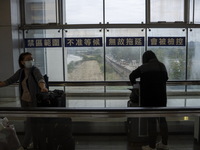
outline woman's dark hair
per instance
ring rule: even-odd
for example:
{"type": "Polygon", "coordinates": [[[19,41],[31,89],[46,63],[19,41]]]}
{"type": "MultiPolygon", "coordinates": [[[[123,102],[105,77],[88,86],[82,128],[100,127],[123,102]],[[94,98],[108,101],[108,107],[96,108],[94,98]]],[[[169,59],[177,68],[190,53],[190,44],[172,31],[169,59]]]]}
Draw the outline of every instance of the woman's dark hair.
{"type": "Polygon", "coordinates": [[[21,62],[21,60],[22,62],[27,55],[33,55],[29,52],[23,52],[25,53],[21,53],[19,57],[18,62],[20,68],[24,68],[24,66],[21,62]]]}
{"type": "Polygon", "coordinates": [[[150,50],[149,50],[145,52],[142,57],[142,63],[145,64],[143,63],[147,63],[152,59],[156,59],[157,61],[157,58],[155,54],[155,53],[150,50]]]}

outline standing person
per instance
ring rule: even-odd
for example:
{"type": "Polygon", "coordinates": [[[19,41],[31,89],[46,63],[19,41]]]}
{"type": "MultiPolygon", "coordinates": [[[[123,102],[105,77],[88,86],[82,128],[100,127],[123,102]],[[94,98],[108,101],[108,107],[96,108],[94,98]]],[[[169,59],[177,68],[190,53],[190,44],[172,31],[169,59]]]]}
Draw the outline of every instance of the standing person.
{"type": "MultiPolygon", "coordinates": [[[[132,85],[136,83],[136,78],[140,78],[140,106],[143,107],[166,107],[167,103],[166,86],[166,81],[168,80],[168,76],[166,68],[164,64],[157,60],[156,54],[149,50],[144,53],[142,58],[142,62],[143,64],[133,71],[132,72],[129,76],[132,85]]],[[[165,117],[157,117],[151,118],[152,117],[148,118],[148,127],[149,145],[145,146],[142,146],[142,150],[156,150],[156,148],[159,148],[167,150],[168,148],[168,126],[165,117]],[[156,144],[157,134],[157,122],[155,121],[158,121],[162,138],[162,141],[156,144]]]]}
{"type": "MultiPolygon", "coordinates": [[[[48,92],[48,89],[46,88],[45,81],[40,71],[37,67],[34,66],[34,61],[31,53],[27,52],[23,53],[19,56],[18,62],[20,69],[15,72],[11,77],[4,81],[1,81],[0,83],[0,87],[2,87],[10,85],[19,81],[19,89],[21,106],[24,107],[36,107],[37,105],[36,95],[39,91],[44,92],[48,92]]],[[[24,140],[22,144],[25,150],[27,148],[31,142],[32,137],[31,130],[31,121],[28,117],[25,123],[25,133],[24,140]]]]}

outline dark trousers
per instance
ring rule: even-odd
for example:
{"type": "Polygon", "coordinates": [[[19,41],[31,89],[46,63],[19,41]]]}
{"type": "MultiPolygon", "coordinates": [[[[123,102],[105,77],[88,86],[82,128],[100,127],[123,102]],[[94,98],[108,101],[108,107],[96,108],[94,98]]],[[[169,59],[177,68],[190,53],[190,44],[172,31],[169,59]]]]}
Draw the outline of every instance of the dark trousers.
{"type": "Polygon", "coordinates": [[[151,148],[155,148],[156,147],[157,133],[157,123],[158,121],[161,136],[162,138],[162,143],[166,145],[168,144],[168,126],[166,120],[166,118],[164,117],[156,117],[152,118],[148,118],[148,127],[149,141],[149,145],[151,148]]]}
{"type": "MultiPolygon", "coordinates": [[[[32,141],[32,137],[31,124],[31,118],[28,117],[24,123],[25,123],[24,126],[25,124],[25,129],[24,127],[25,133],[22,145],[24,147],[28,147],[29,145],[32,141]]],[[[33,105],[33,103],[24,101],[21,101],[21,106],[24,107],[32,107],[33,105]]]]}

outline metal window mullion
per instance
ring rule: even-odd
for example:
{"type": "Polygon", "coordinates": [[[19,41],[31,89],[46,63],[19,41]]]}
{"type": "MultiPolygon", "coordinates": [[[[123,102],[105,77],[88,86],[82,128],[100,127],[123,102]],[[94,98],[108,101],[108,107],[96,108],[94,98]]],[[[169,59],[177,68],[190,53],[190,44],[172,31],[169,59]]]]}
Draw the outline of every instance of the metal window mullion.
{"type": "Polygon", "coordinates": [[[189,7],[190,9],[189,0],[184,0],[184,21],[186,24],[189,23],[189,19],[190,21],[189,17],[190,17],[189,14],[190,10],[189,7]]]}
{"type": "Polygon", "coordinates": [[[146,0],[145,8],[146,12],[146,24],[149,24],[151,20],[150,19],[151,15],[150,10],[150,2],[151,4],[150,0],[146,0]]]}
{"type": "MultiPolygon", "coordinates": [[[[64,35],[65,31],[66,30],[62,29],[62,51],[63,57],[62,55],[63,61],[63,81],[66,81],[65,75],[66,73],[65,69],[66,71],[65,58],[65,33],[64,35]]],[[[65,89],[65,86],[64,87],[65,89]]]]}
{"type": "Polygon", "coordinates": [[[148,30],[147,28],[144,29],[145,33],[145,51],[147,51],[148,45],[147,47],[148,43],[148,32],[147,34],[148,30]]]}
{"type": "MultiPolygon", "coordinates": [[[[105,47],[106,39],[106,33],[105,35],[106,29],[104,28],[102,29],[103,35],[103,43],[104,41],[103,46],[104,60],[104,81],[106,81],[106,45],[105,47]]],[[[105,4],[105,0],[103,0],[103,24],[105,24],[105,14],[106,16],[105,11],[105,7],[106,9],[105,4]]],[[[105,85],[104,87],[104,93],[106,93],[107,92],[106,87],[105,85]]],[[[106,101],[105,104],[106,106],[106,101]]]]}
{"type": "MultiPolygon", "coordinates": [[[[146,16],[146,24],[150,24],[150,2],[151,4],[150,0],[146,0],[145,6],[146,14],[145,18],[146,16]]],[[[145,51],[147,51],[147,50],[148,45],[147,47],[148,40],[147,42],[148,38],[148,28],[146,27],[144,31],[145,31],[145,51]]]]}
{"type": "MultiPolygon", "coordinates": [[[[185,38],[186,42],[185,41],[186,45],[186,59],[185,57],[186,61],[185,68],[186,66],[185,71],[185,79],[187,82],[188,78],[188,68],[187,70],[188,66],[187,68],[188,64],[189,60],[188,62],[188,57],[189,51],[188,53],[189,48],[188,43],[188,34],[189,30],[190,29],[186,28],[186,40],[185,38]]],[[[185,88],[185,92],[187,92],[187,87],[188,87],[186,84],[185,88]]]]}
{"type": "Polygon", "coordinates": [[[25,1],[24,0],[20,0],[20,13],[21,21],[21,25],[25,25],[25,1]]]}
{"type": "Polygon", "coordinates": [[[105,24],[105,7],[106,9],[105,4],[105,0],[103,0],[103,24],[105,24]]]}
{"type": "Polygon", "coordinates": [[[64,24],[63,19],[64,21],[63,15],[64,11],[63,10],[63,4],[64,4],[63,0],[55,0],[56,5],[58,5],[56,7],[57,11],[56,9],[56,14],[57,20],[56,18],[57,23],[61,25],[64,24]]]}
{"type": "Polygon", "coordinates": [[[195,6],[196,0],[193,0],[193,25],[195,22],[195,6]]]}

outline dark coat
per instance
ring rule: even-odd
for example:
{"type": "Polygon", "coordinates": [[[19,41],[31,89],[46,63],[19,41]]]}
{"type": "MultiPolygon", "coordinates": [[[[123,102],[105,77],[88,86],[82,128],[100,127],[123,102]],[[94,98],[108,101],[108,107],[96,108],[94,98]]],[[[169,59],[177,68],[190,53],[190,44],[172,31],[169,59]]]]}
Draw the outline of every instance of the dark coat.
{"type": "Polygon", "coordinates": [[[149,63],[145,63],[139,67],[130,74],[129,78],[132,84],[133,84],[136,82],[136,78],[140,78],[140,106],[143,107],[165,107],[167,103],[166,86],[166,82],[168,79],[168,75],[165,67],[163,63],[160,62],[156,59],[152,59],[147,62],[149,63]]]}
{"type": "MultiPolygon", "coordinates": [[[[33,103],[32,102],[33,106],[37,106],[36,94],[40,91],[40,89],[38,85],[39,82],[44,82],[44,79],[40,71],[37,67],[32,67],[29,73],[27,82],[27,86],[29,90],[33,103]]],[[[13,75],[8,79],[5,81],[3,82],[5,82],[7,86],[17,82],[18,80],[19,82],[19,86],[20,100],[23,92],[22,87],[22,82],[25,76],[24,71],[24,69],[20,69],[16,71],[14,75],[13,75]]]]}

